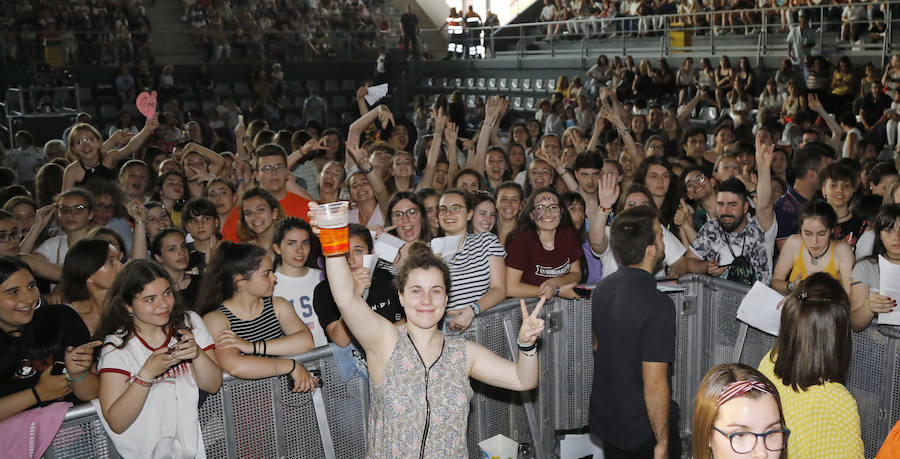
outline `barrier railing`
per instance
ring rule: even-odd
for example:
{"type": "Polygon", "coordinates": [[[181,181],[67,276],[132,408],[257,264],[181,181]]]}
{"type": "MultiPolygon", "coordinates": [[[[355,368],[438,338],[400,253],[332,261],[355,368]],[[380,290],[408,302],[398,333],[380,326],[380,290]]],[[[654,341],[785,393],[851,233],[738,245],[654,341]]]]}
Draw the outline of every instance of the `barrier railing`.
{"type": "MultiPolygon", "coordinates": [[[[566,20],[509,24],[499,27],[467,28],[468,36],[483,33],[489,56],[513,55],[520,59],[528,55],[584,55],[608,53],[650,53],[664,57],[674,53],[690,57],[692,52],[705,57],[727,53],[750,56],[786,55],[787,46],[783,38],[770,40],[776,29],[781,29],[780,15],[785,7],[767,7],[746,9],[730,9],[726,11],[657,14],[645,16],[619,16],[608,18],[587,17],[566,20]],[[709,23],[712,17],[719,18],[727,14],[739,15],[744,12],[760,19],[746,26],[756,30],[746,36],[753,39],[745,42],[736,42],[734,38],[744,35],[744,26],[715,26],[738,35],[721,35],[714,33],[712,25],[692,26],[688,24],[697,20],[709,23]],[[564,36],[551,37],[542,49],[529,49],[527,45],[536,39],[546,37],[547,26],[565,31],[573,29],[572,35],[591,35],[616,33],[616,36],[594,42],[583,37],[580,46],[559,46],[567,40],[564,36]],[[647,21],[651,26],[648,32],[663,32],[658,40],[634,41],[629,34],[638,33],[638,21],[647,21]],[[669,35],[674,30],[692,35],[694,43],[671,46],[669,35]],[[654,20],[662,23],[662,28],[651,27],[654,20]],[[683,21],[683,26],[674,27],[670,24],[683,21]]],[[[802,11],[811,16],[810,27],[816,29],[817,40],[816,51],[820,53],[842,51],[875,56],[881,55],[883,59],[892,54],[892,15],[897,13],[898,0],[873,2],[875,7],[887,5],[882,22],[887,26],[881,42],[856,45],[849,43],[824,43],[826,28],[835,31],[841,26],[840,11],[844,4],[828,3],[790,7],[792,14],[802,11]]]]}
{"type": "MultiPolygon", "coordinates": [[[[249,381],[226,377],[220,392],[209,397],[201,407],[201,424],[207,457],[299,457],[352,458],[365,456],[368,382],[361,377],[343,381],[329,347],[321,347],[295,358],[313,371],[319,371],[324,385],[314,394],[290,392],[290,381],[285,377],[249,381]]],[[[587,425],[593,367],[590,299],[568,300],[557,299],[544,305],[546,327],[542,337],[539,387],[524,394],[498,389],[472,381],[475,394],[471,402],[467,438],[470,458],[479,456],[478,441],[499,434],[533,445],[535,457],[558,457],[557,443],[560,433],[581,430],[587,425]]],[[[676,307],[676,360],[673,366],[672,393],[681,410],[681,433],[683,440],[691,436],[692,406],[700,381],[707,370],[715,364],[738,361],[755,367],[774,344],[774,337],[736,320],[736,312],[748,286],[692,274],[681,279],[676,290],[667,292],[676,307]]],[[[858,403],[867,458],[873,457],[890,428],[900,416],[900,361],[895,340],[874,327],[853,335],[853,355],[847,387],[858,403]]],[[[85,404],[70,410],[46,457],[118,457],[91,405],[85,404]]],[[[515,338],[522,320],[517,300],[509,300],[478,316],[462,336],[480,343],[505,358],[517,357],[515,338]]]]}

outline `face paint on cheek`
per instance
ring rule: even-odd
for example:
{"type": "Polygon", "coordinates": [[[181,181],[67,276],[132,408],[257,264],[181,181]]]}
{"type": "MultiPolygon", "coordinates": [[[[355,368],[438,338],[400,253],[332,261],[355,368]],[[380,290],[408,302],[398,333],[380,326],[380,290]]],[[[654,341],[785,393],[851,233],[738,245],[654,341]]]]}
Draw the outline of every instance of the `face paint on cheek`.
{"type": "Polygon", "coordinates": [[[536,210],[538,209],[534,210],[534,220],[539,221],[539,220],[543,220],[544,216],[544,214],[542,210],[536,210]]]}

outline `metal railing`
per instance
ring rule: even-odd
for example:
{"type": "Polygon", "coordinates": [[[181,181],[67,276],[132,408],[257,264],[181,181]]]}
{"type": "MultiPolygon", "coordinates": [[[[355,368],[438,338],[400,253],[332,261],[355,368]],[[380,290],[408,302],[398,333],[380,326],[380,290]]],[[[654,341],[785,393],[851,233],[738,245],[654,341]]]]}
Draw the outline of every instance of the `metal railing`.
{"type": "MultiPolygon", "coordinates": [[[[319,370],[323,384],[317,397],[308,393],[292,394],[288,377],[249,381],[226,377],[221,390],[207,399],[201,409],[201,424],[207,457],[363,457],[365,453],[366,410],[368,402],[368,382],[359,377],[344,381],[339,374],[330,348],[323,347],[295,358],[312,370],[319,370]]],[[[478,442],[499,433],[534,446],[535,457],[558,457],[556,445],[562,433],[581,430],[588,424],[593,358],[590,299],[568,300],[557,299],[544,305],[546,325],[540,350],[541,379],[537,389],[521,393],[502,390],[474,382],[475,395],[471,401],[467,436],[469,457],[479,457],[478,442]]],[[[673,366],[672,394],[681,411],[680,431],[683,442],[691,437],[692,407],[701,379],[712,365],[738,361],[756,367],[772,346],[776,338],[736,320],[737,307],[749,288],[745,285],[692,274],[679,280],[678,290],[667,292],[676,309],[676,359],[673,366]]],[[[866,457],[873,458],[892,425],[900,418],[900,356],[895,335],[875,326],[853,334],[853,353],[847,385],[858,405],[866,457]]],[[[46,457],[118,457],[91,404],[71,408],[46,457]]],[[[517,300],[509,300],[476,317],[463,336],[485,346],[504,358],[517,357],[515,338],[521,319],[517,300]]]]}
{"type": "MultiPolygon", "coordinates": [[[[772,22],[771,17],[779,17],[784,8],[770,7],[710,12],[677,13],[643,16],[618,16],[610,18],[580,18],[567,20],[510,24],[500,27],[469,28],[467,32],[477,34],[483,31],[489,56],[524,58],[528,56],[590,56],[602,53],[619,55],[636,54],[647,54],[665,57],[672,55],[708,57],[728,52],[750,56],[787,55],[787,46],[784,39],[785,34],[778,31],[782,26],[780,22],[772,22]],[[710,24],[712,16],[749,13],[761,18],[756,23],[747,25],[757,30],[754,34],[744,35],[744,25],[723,27],[736,35],[715,34],[711,25],[695,26],[687,25],[673,27],[672,24],[685,18],[697,18],[710,24]],[[660,19],[664,27],[657,29],[650,27],[649,32],[660,33],[659,37],[635,40],[638,21],[645,20],[652,23],[654,19],[660,19]],[[576,31],[569,36],[581,36],[577,45],[569,43],[566,36],[548,37],[546,30],[548,26],[564,31],[570,28],[576,31]],[[692,38],[694,43],[684,46],[672,46],[669,35],[673,32],[682,33],[692,38]],[[530,44],[536,43],[544,39],[542,49],[528,49],[530,44]],[[600,34],[608,36],[602,40],[589,38],[600,34]]],[[[900,0],[872,2],[875,8],[882,4],[887,5],[883,20],[887,26],[881,43],[855,44],[851,43],[825,44],[826,34],[840,29],[840,10],[844,4],[809,5],[789,8],[791,12],[805,11],[811,16],[810,27],[817,30],[816,52],[845,53],[882,57],[882,65],[893,50],[892,42],[892,17],[900,0]],[[837,10],[838,21],[826,18],[826,11],[837,10]]]]}

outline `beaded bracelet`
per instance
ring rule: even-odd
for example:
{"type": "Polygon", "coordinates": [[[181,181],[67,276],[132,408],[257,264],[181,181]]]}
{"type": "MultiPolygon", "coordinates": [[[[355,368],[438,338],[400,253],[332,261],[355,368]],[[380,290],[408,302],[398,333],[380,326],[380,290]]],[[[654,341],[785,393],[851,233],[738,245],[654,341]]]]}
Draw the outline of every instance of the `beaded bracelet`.
{"type": "Polygon", "coordinates": [[[537,346],[537,340],[528,345],[524,344],[517,338],[518,339],[516,341],[520,351],[527,352],[534,350],[537,346]]]}
{"type": "Polygon", "coordinates": [[[88,371],[84,371],[80,377],[73,379],[71,378],[69,373],[67,372],[65,373],[65,377],[67,381],[70,386],[76,383],[83,381],[86,377],[88,373],[88,371]]]}

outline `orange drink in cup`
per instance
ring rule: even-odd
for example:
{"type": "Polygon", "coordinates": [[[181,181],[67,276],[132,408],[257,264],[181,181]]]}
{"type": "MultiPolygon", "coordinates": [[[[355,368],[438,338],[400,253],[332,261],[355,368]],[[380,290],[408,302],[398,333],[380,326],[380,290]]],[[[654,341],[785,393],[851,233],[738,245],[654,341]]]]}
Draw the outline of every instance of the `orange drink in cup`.
{"type": "Polygon", "coordinates": [[[337,256],[341,256],[349,252],[348,221],[348,207],[349,203],[345,201],[324,204],[320,204],[315,210],[317,225],[319,229],[319,238],[324,256],[328,257],[337,256]]]}

